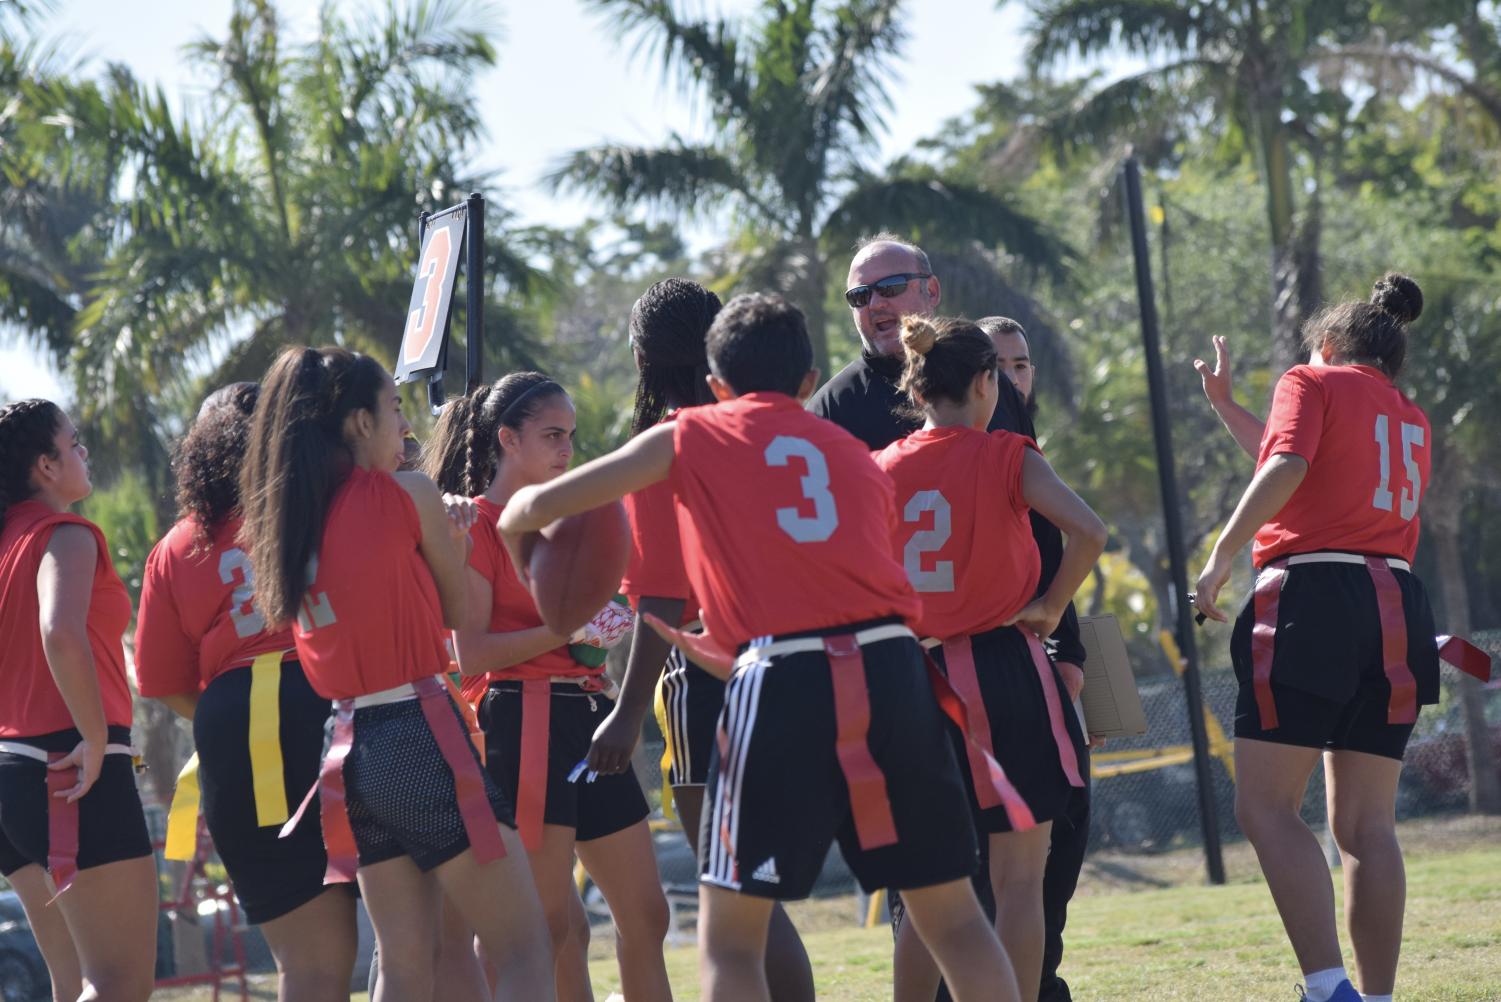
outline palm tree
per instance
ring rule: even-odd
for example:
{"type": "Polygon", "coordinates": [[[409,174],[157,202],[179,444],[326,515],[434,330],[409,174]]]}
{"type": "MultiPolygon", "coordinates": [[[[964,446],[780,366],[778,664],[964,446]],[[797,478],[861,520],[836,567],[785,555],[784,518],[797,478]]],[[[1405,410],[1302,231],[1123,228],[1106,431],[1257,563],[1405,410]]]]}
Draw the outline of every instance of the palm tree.
{"type": "Polygon", "coordinates": [[[552,185],[592,193],[619,210],[644,207],[689,217],[729,209],[739,232],[720,255],[726,284],[775,289],[797,302],[806,313],[819,367],[828,373],[827,310],[831,279],[827,257],[843,239],[878,229],[941,231],[953,239],[974,238],[993,248],[998,243],[1057,278],[1066,272],[1067,250],[1044,229],[1002,196],[977,188],[959,189],[930,177],[890,177],[871,169],[869,162],[890,101],[886,83],[904,40],[900,0],[763,0],[755,16],[745,23],[684,15],[671,0],[588,0],[622,32],[659,54],[664,71],[704,103],[714,123],[714,139],[696,144],[674,134],[662,147],[604,146],[573,152],[551,174],[552,185]]]}
{"type": "MultiPolygon", "coordinates": [[[[285,45],[275,7],[267,0],[237,0],[225,38],[199,40],[189,52],[221,80],[198,116],[175,115],[166,99],[117,69],[96,89],[58,94],[51,115],[84,137],[104,137],[129,169],[132,184],[114,213],[119,220],[70,328],[70,359],[82,415],[131,465],[156,452],[201,386],[260,375],[281,345],[337,341],[391,360],[399,341],[415,255],[416,213],[453,204],[484,181],[462,168],[463,151],[481,127],[471,79],[496,59],[482,12],[462,3],[421,0],[368,23],[342,21],[326,8],[315,41],[297,50],[285,45]]],[[[486,274],[498,292],[533,288],[537,275],[504,245],[505,211],[492,203],[487,219],[486,274]]],[[[537,347],[513,328],[499,339],[508,358],[532,365],[537,347]]],[[[145,470],[158,497],[164,494],[165,468],[149,461],[145,470]]],[[[493,335],[514,314],[498,309],[487,313],[493,335]]]]}
{"type": "Polygon", "coordinates": [[[1235,0],[1225,3],[1201,3],[1194,0],[1028,0],[1034,20],[1027,58],[1036,69],[1053,65],[1072,55],[1087,58],[1121,50],[1156,64],[1098,89],[1079,102],[1065,125],[1077,141],[1134,132],[1145,117],[1166,114],[1197,123],[1222,121],[1224,149],[1233,155],[1248,154],[1254,159],[1263,187],[1269,239],[1272,304],[1272,355],[1274,366],[1284,368],[1296,358],[1298,327],[1320,298],[1316,193],[1301,227],[1296,209],[1295,167],[1300,146],[1317,161],[1320,117],[1327,112],[1332,95],[1312,89],[1305,73],[1325,59],[1329,47],[1364,40],[1371,30],[1371,4],[1357,0],[1235,0]]]}

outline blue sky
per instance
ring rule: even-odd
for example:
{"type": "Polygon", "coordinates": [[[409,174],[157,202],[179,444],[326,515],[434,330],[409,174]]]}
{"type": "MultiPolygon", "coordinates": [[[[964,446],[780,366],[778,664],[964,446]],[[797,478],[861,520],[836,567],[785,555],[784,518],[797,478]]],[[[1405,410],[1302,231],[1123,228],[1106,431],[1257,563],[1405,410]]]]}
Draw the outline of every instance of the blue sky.
{"type": "MultiPolygon", "coordinates": [[[[632,45],[612,35],[602,18],[587,12],[580,0],[513,0],[492,7],[501,31],[499,66],[476,83],[489,139],[472,151],[476,167],[498,171],[499,190],[486,193],[516,209],[522,223],[574,224],[591,213],[587,202],[550,195],[537,183],[548,167],[567,151],[607,140],[654,144],[674,131],[691,136],[702,132],[703,118],[662,76],[656,64],[632,55],[632,45]]],[[[889,87],[893,102],[879,156],[882,162],[902,153],[974,104],[974,85],[1012,77],[1020,71],[1026,13],[1015,1],[998,10],[993,0],[910,0],[906,17],[909,36],[906,55],[889,87]]],[[[142,79],[159,82],[169,94],[190,105],[205,93],[178,53],[182,45],[204,34],[223,35],[231,0],[57,0],[48,32],[65,40],[64,53],[93,63],[124,62],[142,79]]],[[[0,389],[8,395],[66,396],[55,377],[12,338],[0,337],[0,389]]],[[[294,36],[311,32],[317,4],[284,0],[279,6],[294,36]]],[[[679,0],[683,10],[720,10],[731,16],[753,9],[755,0],[679,0]]],[[[370,2],[345,2],[340,9],[370,10],[370,2]]]]}

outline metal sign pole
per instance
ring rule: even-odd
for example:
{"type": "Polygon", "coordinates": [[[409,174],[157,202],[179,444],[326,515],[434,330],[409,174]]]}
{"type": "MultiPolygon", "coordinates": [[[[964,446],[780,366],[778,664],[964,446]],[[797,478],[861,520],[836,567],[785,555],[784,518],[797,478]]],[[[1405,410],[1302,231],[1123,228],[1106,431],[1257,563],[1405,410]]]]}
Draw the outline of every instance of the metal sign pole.
{"type": "Polygon", "coordinates": [[[466,288],[466,393],[471,393],[482,384],[484,327],[483,316],[484,292],[484,199],[481,193],[472,192],[466,200],[467,209],[466,258],[465,272],[466,288]]]}
{"type": "Polygon", "coordinates": [[[1184,660],[1183,680],[1194,759],[1198,798],[1208,877],[1212,884],[1225,884],[1225,877],[1203,710],[1202,694],[1191,607],[1185,598],[1188,592],[1187,567],[1170,428],[1166,404],[1166,389],[1160,354],[1159,331],[1151,274],[1139,166],[1134,157],[1128,157],[1123,167],[1149,387],[1154,437],[1165,521],[1176,619],[1176,638],[1184,660]]]}

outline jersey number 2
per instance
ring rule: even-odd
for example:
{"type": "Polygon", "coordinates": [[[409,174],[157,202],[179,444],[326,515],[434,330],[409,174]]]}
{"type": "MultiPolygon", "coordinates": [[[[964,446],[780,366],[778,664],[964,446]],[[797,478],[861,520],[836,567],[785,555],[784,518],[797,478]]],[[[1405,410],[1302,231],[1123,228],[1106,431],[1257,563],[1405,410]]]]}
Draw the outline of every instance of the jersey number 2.
{"type": "Polygon", "coordinates": [[[265,630],[265,620],[254,608],[254,577],[247,555],[241,548],[231,548],[222,552],[219,563],[219,575],[223,584],[234,586],[231,596],[229,613],[237,636],[242,639],[254,636],[265,630]]]}
{"type": "Polygon", "coordinates": [[[829,471],[826,459],[820,450],[806,439],[790,436],[777,436],[767,447],[764,454],[765,462],[772,467],[786,467],[793,456],[803,461],[807,472],[800,480],[803,497],[813,505],[813,515],[804,515],[798,506],[776,508],[778,526],[794,540],[802,544],[827,541],[838,526],[837,505],[830,489],[829,471]]]}
{"type": "MultiPolygon", "coordinates": [[[[1413,455],[1413,448],[1425,446],[1424,429],[1418,425],[1402,423],[1399,425],[1402,457],[1408,483],[1401,491],[1399,512],[1402,519],[1410,521],[1417,513],[1422,486],[1420,471],[1413,455]]],[[[1372,503],[1374,508],[1389,512],[1393,511],[1394,495],[1390,488],[1392,462],[1388,415],[1378,415],[1375,420],[1374,438],[1378,448],[1380,481],[1373,494],[1372,503]]]]}
{"type": "Polygon", "coordinates": [[[910,582],[918,593],[953,592],[955,587],[954,562],[947,560],[937,561],[931,570],[922,569],[923,554],[938,552],[948,541],[952,531],[951,505],[938,490],[923,490],[917,492],[909,499],[903,511],[903,520],[908,523],[920,523],[925,512],[933,512],[933,528],[916,531],[903,548],[904,569],[910,582]]]}

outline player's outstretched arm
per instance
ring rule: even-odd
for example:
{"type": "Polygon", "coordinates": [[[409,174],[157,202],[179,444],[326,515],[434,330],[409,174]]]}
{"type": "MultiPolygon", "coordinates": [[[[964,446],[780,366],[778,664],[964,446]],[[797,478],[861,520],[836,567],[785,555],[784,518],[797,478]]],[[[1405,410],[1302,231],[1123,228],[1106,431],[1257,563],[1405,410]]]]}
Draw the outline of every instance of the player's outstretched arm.
{"type": "Polygon", "coordinates": [[[1233,374],[1225,337],[1216,335],[1212,340],[1215,351],[1215,365],[1212,370],[1202,359],[1194,359],[1194,367],[1201,377],[1204,391],[1212,407],[1239,446],[1253,459],[1257,458],[1264,429],[1264,422],[1252,412],[1235,401],[1233,393],[1233,374]]]}
{"type": "Polygon", "coordinates": [[[594,734],[589,753],[589,768],[602,773],[621,773],[629,764],[645,718],[652,704],[655,686],[662,673],[671,645],[657,632],[646,625],[643,616],[654,615],[667,622],[680,623],[686,602],[682,599],[642,596],[639,600],[639,610],[619,696],[614,706],[594,734]]]}
{"type": "Polygon", "coordinates": [[[540,530],[558,519],[594,509],[666,478],[671,470],[674,454],[673,426],[669,423],[658,426],[638,436],[617,450],[566,473],[549,482],[521,488],[508,502],[499,520],[500,532],[511,536],[540,530]]]}
{"type": "Polygon", "coordinates": [[[1201,613],[1219,622],[1228,622],[1228,617],[1217,607],[1216,600],[1219,592],[1228,579],[1234,557],[1254,536],[1259,529],[1282,509],[1302,482],[1308,471],[1308,461],[1293,453],[1278,453],[1265,463],[1250,483],[1214,547],[1209,561],[1196,583],[1195,604],[1201,613]]]}
{"type": "Polygon", "coordinates": [[[1067,536],[1058,568],[1046,592],[1023,609],[1007,625],[1019,624],[1032,629],[1045,639],[1053,633],[1075,593],[1090,573],[1103,550],[1108,535],[1105,525],[1095,512],[1067,486],[1039,453],[1028,448],[1023,458],[1022,487],[1026,502],[1060,529],[1067,536]]]}

